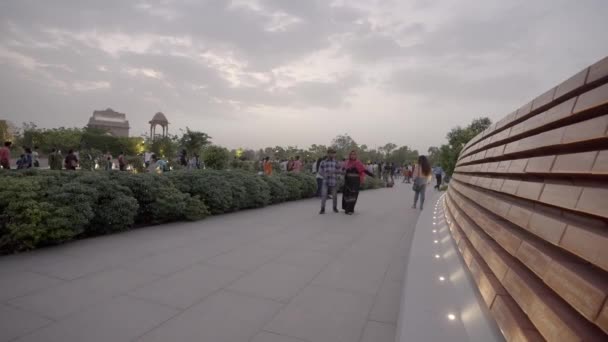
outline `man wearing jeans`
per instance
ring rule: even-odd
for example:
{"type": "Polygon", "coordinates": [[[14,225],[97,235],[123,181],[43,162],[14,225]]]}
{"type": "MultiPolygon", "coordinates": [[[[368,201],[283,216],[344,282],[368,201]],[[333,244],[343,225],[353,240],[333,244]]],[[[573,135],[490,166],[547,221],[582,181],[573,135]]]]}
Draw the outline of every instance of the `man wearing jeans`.
{"type": "Polygon", "coordinates": [[[338,163],[335,158],[336,156],[336,151],[330,148],[328,150],[328,154],[327,159],[322,161],[319,167],[319,173],[323,178],[322,190],[321,195],[321,209],[319,214],[325,214],[325,209],[328,193],[331,193],[332,197],[333,205],[333,210],[335,213],[339,213],[337,206],[337,176],[340,172],[339,168],[338,163]]]}
{"type": "Polygon", "coordinates": [[[438,190],[440,190],[442,179],[443,170],[440,165],[439,167],[438,164],[433,170],[433,172],[436,178],[436,184],[435,188],[438,190]]]}

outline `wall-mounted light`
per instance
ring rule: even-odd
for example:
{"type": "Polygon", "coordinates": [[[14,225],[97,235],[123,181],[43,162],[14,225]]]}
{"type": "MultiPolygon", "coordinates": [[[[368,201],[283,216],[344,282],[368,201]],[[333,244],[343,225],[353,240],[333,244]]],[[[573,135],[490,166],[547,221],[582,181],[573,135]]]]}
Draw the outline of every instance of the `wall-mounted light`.
{"type": "Polygon", "coordinates": [[[454,321],[456,318],[457,317],[453,314],[448,314],[447,317],[449,320],[454,321]]]}
{"type": "Polygon", "coordinates": [[[435,256],[436,259],[439,259],[440,257],[439,253],[438,255],[437,253],[435,256]]]}
{"type": "Polygon", "coordinates": [[[444,280],[445,282],[445,277],[441,276],[440,275],[439,280],[443,282],[444,280]]]}

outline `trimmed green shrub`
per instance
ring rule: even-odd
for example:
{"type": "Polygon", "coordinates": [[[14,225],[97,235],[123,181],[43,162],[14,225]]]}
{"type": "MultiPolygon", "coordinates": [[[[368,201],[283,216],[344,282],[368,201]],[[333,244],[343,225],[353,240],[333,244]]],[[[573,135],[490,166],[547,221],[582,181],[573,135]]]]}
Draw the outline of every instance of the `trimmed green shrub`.
{"type": "Polygon", "coordinates": [[[296,179],[297,179],[300,184],[301,196],[302,198],[306,198],[311,197],[315,195],[317,186],[316,179],[307,174],[301,173],[296,174],[292,173],[287,174],[287,175],[296,179]]]}
{"type": "Polygon", "coordinates": [[[62,242],[71,239],[83,231],[84,226],[92,216],[92,209],[84,204],[79,207],[68,206],[68,201],[51,202],[45,199],[45,192],[38,177],[0,177],[0,250],[6,250],[19,251],[62,242]],[[78,208],[84,209],[83,212],[78,213],[78,208]]]}
{"type": "Polygon", "coordinates": [[[192,196],[199,196],[207,206],[211,214],[215,215],[225,213],[233,210],[233,194],[231,185],[226,178],[221,175],[225,172],[210,170],[196,170],[194,171],[186,171],[170,173],[167,176],[181,192],[189,193],[192,196]]]}
{"type": "Polygon", "coordinates": [[[288,174],[278,174],[277,176],[280,181],[284,184],[287,190],[288,195],[287,200],[291,201],[301,199],[302,197],[302,191],[301,182],[299,179],[288,174]]]}
{"type": "Polygon", "coordinates": [[[97,196],[94,202],[93,210],[95,214],[88,227],[85,232],[88,235],[104,234],[113,232],[124,231],[133,225],[139,207],[137,201],[129,188],[121,185],[116,181],[111,179],[107,173],[85,173],[76,180],[86,186],[92,187],[97,190],[97,196]]]}
{"type": "MultiPolygon", "coordinates": [[[[200,220],[209,215],[215,215],[243,209],[256,208],[271,204],[313,196],[317,190],[315,176],[307,173],[297,174],[277,173],[272,176],[258,175],[252,172],[238,169],[229,171],[203,170],[183,170],[162,174],[111,172],[29,170],[15,171],[0,171],[0,253],[26,250],[59,243],[77,238],[113,233],[130,229],[135,225],[145,225],[184,220],[200,220]]],[[[383,186],[381,181],[368,178],[363,188],[375,188],[383,186]]]]}
{"type": "Polygon", "coordinates": [[[265,176],[259,176],[261,180],[267,184],[269,188],[270,194],[270,203],[274,204],[283,202],[287,200],[289,196],[289,192],[286,185],[280,181],[279,176],[269,176],[263,175],[265,176]]]}
{"type": "Polygon", "coordinates": [[[206,217],[210,214],[208,209],[202,200],[197,196],[192,196],[187,199],[186,203],[186,207],[184,213],[184,217],[186,220],[193,221],[204,219],[206,217]]]}

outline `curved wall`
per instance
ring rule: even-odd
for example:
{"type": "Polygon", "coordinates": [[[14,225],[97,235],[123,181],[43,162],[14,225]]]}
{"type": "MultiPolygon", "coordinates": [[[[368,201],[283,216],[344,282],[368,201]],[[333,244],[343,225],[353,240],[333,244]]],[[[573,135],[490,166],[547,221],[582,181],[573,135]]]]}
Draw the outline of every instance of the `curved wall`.
{"type": "Polygon", "coordinates": [[[447,221],[454,239],[489,309],[507,341],[607,341],[608,322],[608,57],[564,81],[507,116],[471,140],[464,148],[460,156],[444,203],[447,221]]]}

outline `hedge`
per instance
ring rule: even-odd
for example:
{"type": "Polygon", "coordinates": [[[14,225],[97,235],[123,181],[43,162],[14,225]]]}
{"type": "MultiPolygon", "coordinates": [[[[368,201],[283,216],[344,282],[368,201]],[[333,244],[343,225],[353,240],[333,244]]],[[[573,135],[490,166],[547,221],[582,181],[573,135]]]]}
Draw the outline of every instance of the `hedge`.
{"type": "MultiPolygon", "coordinates": [[[[214,170],[176,171],[161,175],[141,173],[137,174],[122,172],[82,172],[34,170],[0,172],[0,253],[9,253],[62,243],[74,239],[123,231],[143,226],[170,222],[202,219],[209,215],[216,215],[246,209],[263,207],[272,204],[312,197],[316,192],[316,180],[312,174],[277,174],[269,177],[242,170],[218,171],[214,170]]],[[[382,181],[368,178],[362,189],[378,188],[382,186],[382,181]]]]}

